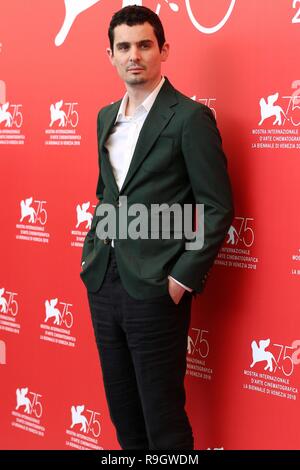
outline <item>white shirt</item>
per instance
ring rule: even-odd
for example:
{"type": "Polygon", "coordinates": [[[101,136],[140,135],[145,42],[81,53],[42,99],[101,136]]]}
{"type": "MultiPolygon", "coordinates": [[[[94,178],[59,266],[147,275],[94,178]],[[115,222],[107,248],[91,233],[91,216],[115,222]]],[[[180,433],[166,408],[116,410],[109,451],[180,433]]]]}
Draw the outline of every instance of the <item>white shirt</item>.
{"type": "MultiPolygon", "coordinates": [[[[117,185],[120,191],[126,177],[140,132],[146,118],[166,78],[162,77],[160,82],[155,88],[135,110],[132,116],[126,116],[125,113],[128,100],[128,93],[126,92],[121,102],[112,130],[105,143],[105,147],[107,148],[109,157],[113,172],[117,185]]],[[[169,277],[186,289],[191,292],[193,289],[189,288],[178,281],[171,276],[167,276],[169,277]]],[[[114,242],[112,239],[112,247],[114,247],[114,242]]]]}

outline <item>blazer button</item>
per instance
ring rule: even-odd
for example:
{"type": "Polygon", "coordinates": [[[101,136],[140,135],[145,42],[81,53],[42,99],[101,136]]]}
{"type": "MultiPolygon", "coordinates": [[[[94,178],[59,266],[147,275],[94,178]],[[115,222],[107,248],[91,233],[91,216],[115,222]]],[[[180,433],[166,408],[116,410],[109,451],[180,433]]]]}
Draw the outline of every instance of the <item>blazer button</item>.
{"type": "Polygon", "coordinates": [[[116,205],[117,207],[121,207],[121,201],[119,200],[117,200],[116,205]]]}
{"type": "Polygon", "coordinates": [[[109,238],[105,238],[104,240],[103,238],[103,243],[105,244],[109,244],[110,243],[110,239],[109,238]]]}

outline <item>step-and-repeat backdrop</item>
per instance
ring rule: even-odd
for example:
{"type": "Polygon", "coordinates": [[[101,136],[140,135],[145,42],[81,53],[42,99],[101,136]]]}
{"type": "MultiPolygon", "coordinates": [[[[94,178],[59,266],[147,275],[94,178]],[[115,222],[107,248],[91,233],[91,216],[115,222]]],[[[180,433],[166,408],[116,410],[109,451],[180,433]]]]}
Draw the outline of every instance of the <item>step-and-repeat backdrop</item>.
{"type": "Polygon", "coordinates": [[[82,245],[97,202],[95,193],[98,175],[96,120],[99,108],[123,97],[125,88],[106,55],[108,25],[114,12],[130,3],[144,4],[156,11],[164,24],[167,40],[171,46],[170,55],[162,70],[174,86],[194,100],[204,103],[213,110],[222,136],[235,198],[235,218],[217,258],[203,294],[194,299],[187,351],[186,406],[194,431],[196,449],[299,449],[300,320],[299,315],[300,260],[299,188],[300,178],[300,81],[297,53],[300,36],[300,0],[142,0],[135,2],[116,0],[3,0],[0,9],[0,195],[1,217],[0,312],[0,361],[1,385],[0,418],[1,449],[120,449],[109,415],[91,322],[85,288],[79,276],[82,245]]]}

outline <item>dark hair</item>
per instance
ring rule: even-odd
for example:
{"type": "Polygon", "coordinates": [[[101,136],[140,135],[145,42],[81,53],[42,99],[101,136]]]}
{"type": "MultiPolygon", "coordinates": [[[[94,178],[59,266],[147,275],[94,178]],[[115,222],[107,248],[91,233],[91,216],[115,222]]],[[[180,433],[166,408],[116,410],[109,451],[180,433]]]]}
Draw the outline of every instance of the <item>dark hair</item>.
{"type": "Polygon", "coordinates": [[[110,45],[111,50],[113,51],[114,37],[114,28],[119,25],[124,24],[131,26],[138,24],[142,24],[146,22],[150,23],[152,25],[158,44],[160,52],[165,41],[165,36],[163,27],[159,17],[156,13],[147,7],[134,5],[130,5],[123,8],[114,13],[109,26],[108,33],[110,45]]]}

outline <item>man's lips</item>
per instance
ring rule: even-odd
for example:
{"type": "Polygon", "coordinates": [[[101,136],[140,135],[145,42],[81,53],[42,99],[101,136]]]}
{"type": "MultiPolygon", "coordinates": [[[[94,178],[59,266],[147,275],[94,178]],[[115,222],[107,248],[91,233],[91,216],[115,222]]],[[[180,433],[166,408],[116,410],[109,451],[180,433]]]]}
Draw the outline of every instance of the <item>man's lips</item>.
{"type": "Polygon", "coordinates": [[[129,71],[140,71],[144,69],[140,67],[135,67],[137,68],[131,68],[127,70],[129,71]]]}

